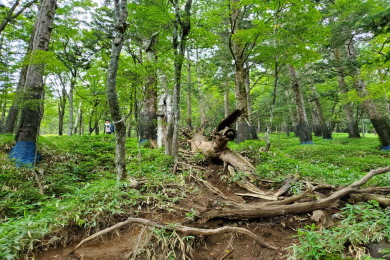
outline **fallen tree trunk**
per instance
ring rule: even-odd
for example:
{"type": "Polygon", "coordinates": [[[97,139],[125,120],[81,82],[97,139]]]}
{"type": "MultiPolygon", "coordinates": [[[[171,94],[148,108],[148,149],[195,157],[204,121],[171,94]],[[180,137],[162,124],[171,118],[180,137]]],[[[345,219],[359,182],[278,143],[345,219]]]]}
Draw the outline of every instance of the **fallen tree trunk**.
{"type": "Polygon", "coordinates": [[[203,212],[202,216],[203,222],[215,218],[242,219],[252,219],[262,217],[266,217],[279,216],[289,214],[305,213],[320,209],[330,207],[340,199],[352,193],[362,191],[358,188],[366,183],[376,175],[385,173],[390,171],[390,166],[373,170],[372,170],[361,179],[348,186],[334,192],[329,196],[319,199],[315,199],[314,196],[309,196],[311,193],[325,187],[321,186],[313,187],[301,194],[290,197],[283,200],[252,204],[236,203],[227,201],[223,201],[219,205],[211,206],[209,210],[203,212]],[[310,201],[298,202],[297,201],[303,199],[310,201]]]}

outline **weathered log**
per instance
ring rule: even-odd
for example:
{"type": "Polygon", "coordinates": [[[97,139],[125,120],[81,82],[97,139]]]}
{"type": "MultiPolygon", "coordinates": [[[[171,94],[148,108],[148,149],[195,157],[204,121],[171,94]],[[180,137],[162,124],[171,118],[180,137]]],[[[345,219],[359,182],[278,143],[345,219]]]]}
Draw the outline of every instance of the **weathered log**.
{"type": "MultiPolygon", "coordinates": [[[[192,138],[188,141],[190,144],[192,152],[199,152],[208,157],[215,159],[215,158],[219,159],[228,165],[230,165],[235,168],[236,171],[244,173],[248,175],[252,179],[254,179],[253,172],[255,171],[255,167],[244,157],[238,153],[231,150],[226,146],[229,141],[233,141],[237,135],[235,130],[230,128],[230,127],[239,117],[243,112],[240,110],[236,110],[228,116],[221,121],[211,135],[211,140],[208,140],[203,134],[199,132],[194,134],[192,138]]],[[[186,134],[187,137],[191,135],[186,134]]]]}
{"type": "Polygon", "coordinates": [[[359,187],[367,182],[376,175],[385,173],[390,171],[390,166],[373,170],[372,170],[361,179],[346,187],[332,193],[327,197],[319,199],[310,198],[310,201],[298,202],[295,201],[308,197],[306,195],[318,189],[318,186],[310,189],[302,194],[291,197],[281,201],[259,203],[250,205],[241,203],[224,202],[216,207],[212,207],[202,215],[203,221],[206,221],[213,218],[246,219],[250,219],[262,217],[268,217],[311,212],[315,210],[322,209],[330,207],[343,197],[355,192],[359,191],[359,187]],[[291,204],[284,204],[287,202],[296,202],[291,204]]]}

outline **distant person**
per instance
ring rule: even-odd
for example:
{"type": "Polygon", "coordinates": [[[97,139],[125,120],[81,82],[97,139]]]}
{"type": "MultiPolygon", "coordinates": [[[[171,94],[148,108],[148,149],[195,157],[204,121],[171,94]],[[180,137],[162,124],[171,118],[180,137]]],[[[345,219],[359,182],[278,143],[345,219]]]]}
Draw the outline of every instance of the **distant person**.
{"type": "Polygon", "coordinates": [[[104,127],[105,131],[105,134],[112,134],[114,131],[114,125],[110,123],[110,120],[106,119],[105,124],[105,129],[104,127]]]}

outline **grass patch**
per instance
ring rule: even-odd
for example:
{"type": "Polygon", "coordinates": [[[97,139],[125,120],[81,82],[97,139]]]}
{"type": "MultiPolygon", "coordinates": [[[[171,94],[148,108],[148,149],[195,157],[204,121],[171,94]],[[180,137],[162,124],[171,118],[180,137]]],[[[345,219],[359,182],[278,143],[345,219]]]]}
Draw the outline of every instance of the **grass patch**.
{"type": "MultiPolygon", "coordinates": [[[[239,144],[230,143],[230,147],[246,155],[255,161],[258,176],[282,181],[288,176],[298,173],[304,179],[336,185],[347,185],[359,179],[370,170],[375,168],[388,166],[390,163],[390,152],[379,150],[380,144],[376,136],[372,134],[360,139],[349,139],[346,134],[334,134],[334,139],[330,140],[314,137],[314,145],[300,145],[299,140],[295,137],[288,137],[284,134],[273,134],[271,137],[271,149],[269,153],[262,152],[261,148],[265,146],[265,142],[249,140],[239,144]]],[[[367,184],[378,186],[390,186],[390,177],[388,173],[374,178],[367,184]]]]}
{"type": "MultiPolygon", "coordinates": [[[[44,169],[44,174],[38,174],[45,191],[44,195],[40,194],[31,169],[16,168],[13,162],[8,159],[6,153],[1,153],[0,159],[1,163],[0,181],[2,188],[0,192],[0,259],[14,259],[22,255],[61,241],[66,235],[66,229],[73,226],[86,230],[104,228],[116,222],[115,217],[130,215],[135,216],[140,208],[151,207],[164,207],[168,204],[173,203],[186,194],[184,189],[167,188],[166,184],[182,185],[182,179],[171,171],[173,161],[161,151],[140,147],[135,139],[127,139],[127,173],[143,182],[136,190],[127,186],[126,182],[118,185],[115,180],[114,164],[115,144],[114,136],[75,136],[40,136],[37,146],[43,156],[43,160],[38,166],[44,169]]],[[[4,152],[8,151],[13,144],[13,136],[6,135],[0,137],[0,142],[4,152]]]]}
{"type": "MultiPolygon", "coordinates": [[[[298,260],[303,259],[346,259],[339,256],[341,255],[362,258],[366,255],[366,246],[373,242],[379,242],[386,239],[390,240],[390,209],[382,209],[376,202],[370,203],[363,203],[359,205],[346,205],[342,212],[343,220],[333,227],[328,229],[320,229],[313,224],[303,229],[298,230],[299,244],[292,247],[292,255],[290,259],[298,260]]],[[[368,257],[365,259],[371,259],[368,257]]]]}

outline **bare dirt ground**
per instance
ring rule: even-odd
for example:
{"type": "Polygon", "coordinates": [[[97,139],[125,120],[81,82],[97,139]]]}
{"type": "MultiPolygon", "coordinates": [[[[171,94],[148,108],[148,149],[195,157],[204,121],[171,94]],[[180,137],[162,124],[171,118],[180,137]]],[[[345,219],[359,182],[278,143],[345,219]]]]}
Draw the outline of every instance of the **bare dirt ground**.
{"type": "MultiPolygon", "coordinates": [[[[265,242],[277,248],[276,250],[265,248],[249,236],[235,233],[227,233],[211,236],[196,236],[191,245],[187,255],[189,259],[210,260],[236,259],[245,260],[257,259],[262,260],[287,259],[288,247],[292,245],[297,238],[292,237],[296,234],[296,229],[309,223],[311,214],[291,215],[280,217],[266,218],[251,220],[239,220],[213,219],[205,222],[188,219],[185,214],[186,210],[193,209],[197,210],[204,208],[218,200],[218,196],[205,186],[194,181],[190,181],[187,185],[193,188],[198,188],[196,192],[192,193],[186,198],[177,203],[171,210],[161,210],[141,212],[137,217],[159,221],[165,223],[179,223],[187,226],[211,229],[226,226],[240,227],[251,231],[265,242]]],[[[87,242],[78,248],[71,257],[67,255],[76,245],[79,241],[62,248],[51,248],[32,258],[39,260],[67,260],[72,259],[94,260],[139,259],[178,259],[178,256],[170,258],[163,257],[158,253],[163,251],[162,244],[154,239],[147,238],[148,234],[143,226],[138,224],[131,224],[87,242]],[[139,248],[142,243],[148,244],[149,250],[145,250],[132,258],[131,253],[139,248]]],[[[230,184],[220,179],[221,165],[209,165],[204,173],[203,178],[222,191],[224,195],[236,201],[245,201],[234,193],[244,192],[233,183],[230,184]]],[[[249,198],[246,204],[258,199],[249,198]]],[[[180,248],[174,249],[180,252],[180,248]]],[[[80,234],[80,238],[84,235],[80,234]]]]}

